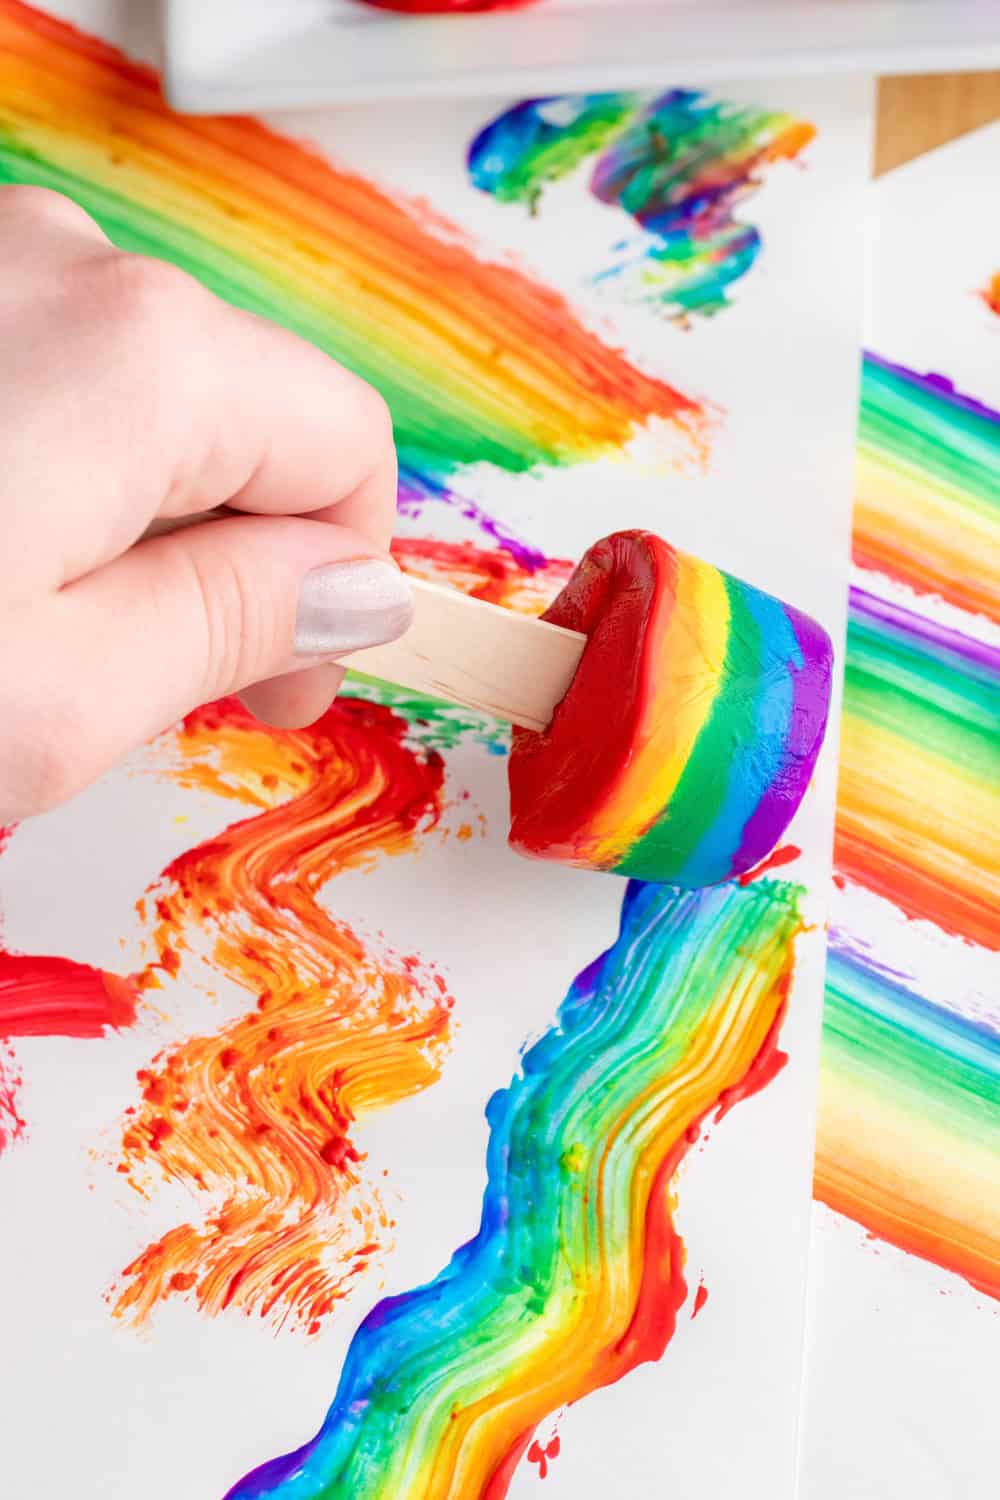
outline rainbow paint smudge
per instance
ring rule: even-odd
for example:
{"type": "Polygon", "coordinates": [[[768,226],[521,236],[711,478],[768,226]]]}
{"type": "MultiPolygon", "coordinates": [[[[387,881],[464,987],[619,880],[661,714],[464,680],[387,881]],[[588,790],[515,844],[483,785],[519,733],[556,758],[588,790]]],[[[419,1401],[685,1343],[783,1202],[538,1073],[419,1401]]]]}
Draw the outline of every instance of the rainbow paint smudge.
{"type": "Polygon", "coordinates": [[[992,313],[1000,316],[1000,271],[991,277],[989,282],[980,293],[982,300],[992,313]]]}
{"type": "Polygon", "coordinates": [[[436,1080],[448,1042],[452,1001],[441,978],[415,958],[376,951],[319,905],[318,890],[342,869],[369,867],[376,858],[408,852],[440,816],[443,767],[438,751],[410,746],[405,722],[384,706],[343,699],[307,731],[266,730],[233,699],[200,709],[185,719],[175,743],[174,779],[250,806],[254,814],[174,860],[140,903],[140,914],[152,924],[153,974],[175,976],[187,956],[200,960],[253,996],[254,1008],[208,1036],[194,1036],[165,1051],[138,1073],[141,1099],[124,1120],[118,1169],[144,1195],[161,1179],[181,1183],[206,1202],[200,1222],[177,1225],[127,1265],[114,1295],[115,1314],[140,1322],[166,1297],[186,1293],[208,1314],[234,1307],[313,1331],[383,1250],[391,1225],[350,1135],[355,1120],[426,1088],[436,1080]]]}
{"type": "Polygon", "coordinates": [[[711,100],[701,91],[672,89],[648,103],[642,95],[626,93],[544,98],[522,102],[487,124],[468,149],[472,183],[504,202],[523,201],[536,213],[545,187],[571,174],[588,156],[597,155],[589,183],[591,193],[602,202],[623,209],[643,232],[642,238],[621,245],[613,264],[597,273],[596,282],[615,281],[629,298],[664,309],[680,321],[716,313],[729,305],[728,288],[752,267],[763,245],[757,228],[735,218],[735,209],[760,187],[764,171],[778,160],[795,160],[814,137],[814,127],[786,113],[711,100]]]}
{"type": "Polygon", "coordinates": [[[295,1453],[267,1463],[233,1487],[228,1498],[411,1500],[502,1500],[541,1420],[663,1353],[686,1295],[683,1245],[673,1223],[672,1177],[708,1113],[729,1108],[774,1076],[776,1039],[792,974],[794,941],[801,928],[797,887],[761,881],[689,893],[632,882],[626,894],[617,942],[575,979],[550,1030],[526,1052],[521,1073],[489,1102],[488,1182],[479,1232],[430,1284],[376,1305],[355,1334],[332,1407],[318,1436],[295,1453]]]}
{"type": "Polygon", "coordinates": [[[992,948],[1000,948],[1000,779],[1000,651],[855,587],[851,592],[844,697],[835,852],[839,872],[892,901],[908,915],[931,921],[946,931],[992,948]]]}
{"type": "Polygon", "coordinates": [[[935,595],[963,609],[1000,622],[1000,564],[996,545],[1000,522],[1000,413],[960,393],[943,376],[923,375],[870,353],[864,358],[855,493],[853,557],[862,568],[884,574],[919,594],[935,595]]]}
{"type": "MultiPolygon", "coordinates": [[[[460,229],[421,206],[404,202],[250,118],[189,119],[166,110],[155,75],[107,45],[14,0],[5,0],[0,11],[0,182],[32,183],[64,192],[86,208],[120,247],[175,262],[221,296],[303,336],[377,386],[391,406],[401,470],[400,500],[410,512],[432,502],[453,503],[494,538],[516,551],[518,543],[454,489],[464,466],[483,462],[514,474],[616,453],[649,422],[667,423],[684,452],[702,451],[702,411],[694,400],[635,367],[622,353],[585,328],[563,297],[511,267],[488,262],[460,229]]],[[[542,557],[527,547],[521,560],[542,557]]]]}
{"type": "Polygon", "coordinates": [[[957,1273],[986,1294],[1000,1298],[1000,1027],[973,1020],[922,997],[862,949],[834,933],[829,956],[823,1034],[822,1081],[815,1182],[815,1196],[835,1210],[856,1219],[884,1240],[957,1273]]]}

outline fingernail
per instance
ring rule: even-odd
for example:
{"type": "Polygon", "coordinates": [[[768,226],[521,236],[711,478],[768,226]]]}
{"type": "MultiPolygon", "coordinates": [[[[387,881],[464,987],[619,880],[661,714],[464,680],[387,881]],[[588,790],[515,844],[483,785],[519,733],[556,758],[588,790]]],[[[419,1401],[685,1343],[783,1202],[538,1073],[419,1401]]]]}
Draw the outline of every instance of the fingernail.
{"type": "Polygon", "coordinates": [[[406,631],[412,621],[413,605],[411,589],[404,575],[392,564],[374,559],[365,559],[324,566],[307,573],[300,590],[295,627],[294,650],[297,655],[312,656],[344,654],[394,640],[406,631]]]}

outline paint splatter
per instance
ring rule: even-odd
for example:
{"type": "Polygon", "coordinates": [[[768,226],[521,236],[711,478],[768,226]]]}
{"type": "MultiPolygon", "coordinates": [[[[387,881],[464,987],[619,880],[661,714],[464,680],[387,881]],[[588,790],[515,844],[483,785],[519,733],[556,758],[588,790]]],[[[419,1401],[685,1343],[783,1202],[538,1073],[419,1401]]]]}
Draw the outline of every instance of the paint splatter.
{"type": "Polygon", "coordinates": [[[698,1316],[706,1304],[709,1296],[708,1290],[704,1283],[699,1283],[696,1291],[691,1314],[692,1319],[698,1316]]]}
{"type": "Polygon", "coordinates": [[[1000,651],[855,587],[851,591],[835,844],[835,862],[841,874],[888,898],[909,915],[931,921],[946,931],[992,948],[1000,948],[1000,777],[1000,651]]]}
{"type": "Polygon", "coordinates": [[[348,1353],[337,1395],[319,1435],[293,1454],[273,1460],[233,1486],[229,1500],[264,1496],[332,1500],[333,1496],[502,1500],[541,1423],[557,1410],[663,1354],[686,1296],[683,1245],[674,1225],[673,1176],[706,1115],[750,1074],[785,1004],[800,921],[798,889],[786,884],[765,881],[689,893],[634,883],[628,887],[617,943],[575,979],[552,1028],[525,1054],[521,1073],[489,1102],[488,1182],[479,1232],[428,1285],[378,1304],[362,1323],[348,1353]]]}
{"type": "Polygon", "coordinates": [[[957,391],[943,376],[923,375],[869,353],[864,359],[854,506],[853,557],[862,568],[884,574],[922,595],[935,595],[958,607],[1000,622],[1000,550],[996,544],[1000,525],[1000,414],[957,391]]]}
{"type": "Polygon", "coordinates": [[[764,171],[779,160],[795,160],[815,136],[814,127],[785,113],[713,100],[700,91],[673,89],[648,103],[638,94],[613,94],[528,100],[499,116],[475,138],[468,153],[472,183],[504,201],[523,201],[536,213],[545,186],[569,174],[586,158],[597,152],[589,189],[599,201],[623,209],[643,233],[619,246],[612,263],[594,277],[598,283],[613,281],[626,297],[661,309],[680,321],[715,314],[729,305],[728,289],[754,265],[763,244],[757,228],[735,217],[736,209],[762,185],[764,171]]]}
{"type": "Polygon", "coordinates": [[[982,1024],[926,999],[842,934],[833,934],[828,962],[815,1185],[816,1198],[903,1250],[939,1264],[993,1297],[1000,1297],[1000,1025],[982,1024]]]}
{"type": "Polygon", "coordinates": [[[980,295],[983,301],[992,313],[1000,316],[1000,272],[997,272],[983,289],[980,295]]]}
{"type": "MultiPolygon", "coordinates": [[[[409,509],[441,501],[477,518],[477,507],[460,497],[462,468],[481,462],[515,474],[541,466],[575,464],[621,450],[639,429],[658,421],[685,458],[702,449],[702,411],[695,401],[639,368],[583,325],[562,297],[509,265],[491,264],[458,228],[422,206],[404,202],[249,118],[189,119],[166,110],[155,75],[101,42],[13,0],[0,8],[0,182],[25,182],[60,190],[79,202],[122,248],[172,260],[226,299],[290,328],[370,380],[391,406],[401,469],[401,496],[409,509]]],[[[496,541],[500,529],[479,513],[478,520],[496,541]]]]}
{"type": "Polygon", "coordinates": [[[356,1120],[423,1090],[436,1080],[448,1041],[452,1001],[441,978],[411,955],[394,956],[327,914],[318,897],[325,883],[339,872],[412,850],[418,833],[434,826],[441,813],[443,766],[437,751],[411,748],[404,721],[383,706],[342,699],[308,730],[266,730],[232,699],[190,714],[179,731],[172,774],[178,782],[250,805],[255,813],[173,861],[139,905],[152,927],[152,972],[173,976],[191,959],[250,993],[255,1007],[210,1035],[195,1036],[165,1051],[138,1074],[141,1098],[124,1120],[118,1169],[142,1193],[152,1193],[160,1179],[187,1186],[198,1220],[177,1225],[140,1253],[125,1269],[113,1295],[115,1314],[140,1322],[163,1299],[181,1293],[210,1315],[231,1307],[313,1331],[384,1247],[392,1227],[351,1135],[356,1120]]]}

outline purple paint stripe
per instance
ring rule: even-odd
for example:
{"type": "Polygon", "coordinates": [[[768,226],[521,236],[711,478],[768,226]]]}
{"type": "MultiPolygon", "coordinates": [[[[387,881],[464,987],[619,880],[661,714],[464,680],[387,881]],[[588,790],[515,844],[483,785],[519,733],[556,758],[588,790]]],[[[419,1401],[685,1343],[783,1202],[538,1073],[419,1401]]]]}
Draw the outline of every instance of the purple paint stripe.
{"type": "Polygon", "coordinates": [[[780,840],[806,791],[822,745],[828,718],[833,656],[832,645],[825,631],[819,624],[790,606],[785,606],[785,613],[799,645],[803,666],[798,668],[789,663],[793,686],[793,698],[783,760],[780,769],[745,826],[731,868],[735,871],[746,870],[759,862],[780,840]]]}
{"type": "Polygon", "coordinates": [[[958,658],[969,667],[979,667],[1000,678],[1000,649],[874,595],[856,586],[852,586],[849,595],[850,617],[889,627],[913,638],[915,644],[927,646],[958,658]]]}
{"type": "Polygon", "coordinates": [[[400,514],[412,517],[419,516],[427,503],[439,503],[449,506],[470,521],[529,573],[537,572],[546,566],[548,560],[541,550],[517,536],[473,501],[456,493],[445,484],[412,470],[400,469],[397,506],[400,514]]]}
{"type": "Polygon", "coordinates": [[[864,351],[865,363],[896,376],[917,387],[935,395],[946,397],[950,403],[978,416],[995,423],[1000,423],[1000,413],[975,399],[956,390],[953,382],[945,376],[932,372],[920,373],[904,365],[893,362],[870,351],[864,351]]]}

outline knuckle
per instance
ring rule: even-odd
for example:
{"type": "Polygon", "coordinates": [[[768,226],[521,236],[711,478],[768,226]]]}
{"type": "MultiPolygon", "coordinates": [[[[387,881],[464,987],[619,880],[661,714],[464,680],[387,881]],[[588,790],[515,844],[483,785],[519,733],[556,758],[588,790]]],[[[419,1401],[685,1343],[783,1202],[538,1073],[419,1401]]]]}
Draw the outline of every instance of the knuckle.
{"type": "Polygon", "coordinates": [[[5,738],[3,759],[0,765],[0,814],[6,818],[21,818],[50,810],[66,801],[82,789],[92,777],[82,748],[86,745],[86,721],[80,705],[74,704],[68,695],[62,702],[45,704],[40,710],[29,703],[18,704],[12,715],[13,732],[5,738]]]}
{"type": "Polygon", "coordinates": [[[120,334],[147,347],[150,341],[159,350],[176,341],[178,346],[198,314],[199,301],[207,295],[195,280],[177,267],[150,257],[117,253],[88,268],[89,274],[97,279],[96,295],[102,313],[120,334]]]}
{"type": "Polygon", "coordinates": [[[204,642],[202,695],[207,698],[231,692],[253,679],[253,663],[260,661],[262,643],[261,610],[242,570],[222,548],[215,549],[207,556],[198,548],[180,548],[188,578],[188,586],[194,597],[194,606],[202,623],[201,635],[204,642]]]}
{"type": "Polygon", "coordinates": [[[72,199],[58,192],[43,187],[21,184],[11,184],[0,187],[0,208],[26,230],[32,228],[53,230],[58,229],[89,230],[96,236],[103,238],[101,231],[89,214],[72,199]]]}

